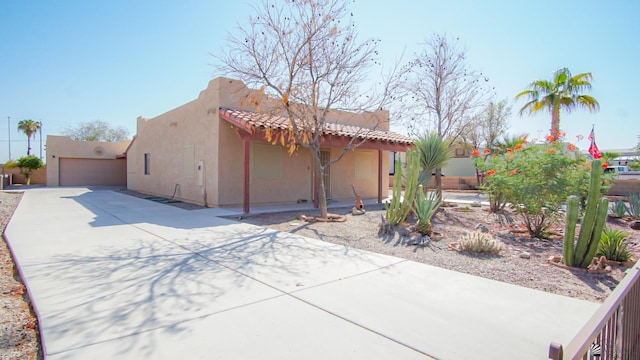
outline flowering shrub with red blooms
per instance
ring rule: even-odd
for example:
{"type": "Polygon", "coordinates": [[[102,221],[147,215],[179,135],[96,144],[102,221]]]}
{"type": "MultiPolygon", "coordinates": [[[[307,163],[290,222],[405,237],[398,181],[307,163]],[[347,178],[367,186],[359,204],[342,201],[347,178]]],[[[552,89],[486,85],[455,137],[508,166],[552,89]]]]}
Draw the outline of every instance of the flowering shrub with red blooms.
{"type": "Polygon", "coordinates": [[[471,156],[476,157],[477,157],[481,154],[480,153],[478,149],[474,149],[471,153],[471,156]]]}
{"type": "Polygon", "coordinates": [[[490,154],[491,152],[491,150],[487,148],[488,149],[486,149],[482,152],[486,155],[490,154]]]}
{"type": "Polygon", "coordinates": [[[605,169],[609,166],[608,163],[602,163],[601,167],[603,168],[601,169],[605,169]]]}
{"type": "Polygon", "coordinates": [[[574,153],[566,154],[564,145],[561,137],[549,135],[545,144],[524,146],[514,146],[508,151],[502,153],[496,152],[496,156],[484,159],[480,157],[474,158],[478,171],[486,173],[485,181],[480,190],[489,196],[491,211],[503,210],[507,204],[519,204],[513,208],[532,237],[547,237],[549,227],[554,224],[554,220],[559,216],[557,210],[566,200],[569,195],[576,195],[586,198],[589,181],[589,169],[582,165],[583,159],[574,153]]]}
{"type": "Polygon", "coordinates": [[[521,150],[522,148],[522,144],[518,144],[516,145],[515,145],[514,149],[517,150],[521,150]]]}
{"type": "Polygon", "coordinates": [[[571,151],[572,152],[576,150],[576,146],[571,143],[570,142],[567,146],[567,150],[571,151]]]}

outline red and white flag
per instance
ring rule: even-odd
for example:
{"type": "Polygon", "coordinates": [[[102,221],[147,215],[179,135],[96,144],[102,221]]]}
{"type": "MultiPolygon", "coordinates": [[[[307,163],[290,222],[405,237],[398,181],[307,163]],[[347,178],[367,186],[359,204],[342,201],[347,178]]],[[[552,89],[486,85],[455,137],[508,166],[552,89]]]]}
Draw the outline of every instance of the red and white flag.
{"type": "Polygon", "coordinates": [[[593,157],[594,159],[598,159],[602,157],[602,156],[595,142],[594,133],[594,129],[592,126],[592,129],[588,137],[588,140],[590,140],[590,145],[588,151],[593,157]]]}

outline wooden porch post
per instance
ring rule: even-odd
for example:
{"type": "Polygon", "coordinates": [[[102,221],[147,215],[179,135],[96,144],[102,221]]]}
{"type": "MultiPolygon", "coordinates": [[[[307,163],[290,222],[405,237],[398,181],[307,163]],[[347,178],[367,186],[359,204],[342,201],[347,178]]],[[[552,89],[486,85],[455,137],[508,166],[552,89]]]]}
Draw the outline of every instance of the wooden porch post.
{"type": "Polygon", "coordinates": [[[244,180],[243,203],[243,213],[250,213],[250,142],[248,138],[243,138],[244,163],[244,180]]]}
{"type": "Polygon", "coordinates": [[[382,180],[383,172],[382,168],[383,162],[382,157],[383,159],[383,151],[380,149],[378,149],[378,204],[382,204],[382,180]]]}

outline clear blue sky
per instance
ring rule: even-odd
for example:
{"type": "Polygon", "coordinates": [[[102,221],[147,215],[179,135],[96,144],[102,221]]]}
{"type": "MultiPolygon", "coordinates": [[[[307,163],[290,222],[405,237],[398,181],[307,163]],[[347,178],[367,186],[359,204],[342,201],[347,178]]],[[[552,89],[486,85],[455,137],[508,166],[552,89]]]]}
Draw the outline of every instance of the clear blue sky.
{"type": "MultiPolygon", "coordinates": [[[[194,99],[216,73],[210,64],[215,61],[211,55],[224,47],[227,32],[234,32],[238,25],[246,23],[253,1],[156,0],[114,1],[4,1],[0,6],[0,163],[8,159],[8,116],[11,130],[11,154],[14,159],[26,154],[26,136],[16,131],[18,121],[29,118],[43,123],[43,143],[47,134],[58,135],[66,128],[82,121],[103,120],[115,126],[125,126],[133,136],[137,116],[153,117],[194,99]]],[[[635,0],[604,1],[480,1],[356,0],[353,10],[360,38],[377,37],[383,40],[379,49],[385,63],[391,64],[404,50],[408,56],[419,50],[419,43],[434,33],[445,33],[460,40],[467,50],[469,66],[487,75],[499,99],[506,98],[510,101],[534,79],[547,79],[556,68],[567,67],[574,73],[592,72],[594,77],[592,95],[600,101],[601,111],[595,115],[583,110],[561,115],[561,125],[571,142],[579,133],[586,137],[576,145],[584,149],[588,146],[586,136],[595,123],[597,143],[601,149],[631,148],[636,145],[640,134],[640,108],[637,103],[640,80],[640,47],[636,44],[640,36],[640,2],[635,0]]],[[[550,125],[549,114],[518,117],[519,102],[515,104],[509,130],[511,134],[529,133],[533,138],[546,132],[550,125]]],[[[32,149],[39,156],[39,138],[37,134],[32,149]]]]}

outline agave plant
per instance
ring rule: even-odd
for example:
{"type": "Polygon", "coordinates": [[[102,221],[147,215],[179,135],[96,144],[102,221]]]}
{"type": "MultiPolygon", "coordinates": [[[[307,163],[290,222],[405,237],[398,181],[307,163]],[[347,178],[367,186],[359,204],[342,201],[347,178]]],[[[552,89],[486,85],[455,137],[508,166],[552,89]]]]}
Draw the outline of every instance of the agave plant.
{"type": "Polygon", "coordinates": [[[620,200],[616,200],[613,207],[613,210],[612,214],[614,217],[621,218],[627,215],[628,211],[629,211],[627,206],[624,201],[620,200]]]}
{"type": "Polygon", "coordinates": [[[639,220],[640,218],[640,193],[630,193],[626,195],[629,202],[628,210],[628,214],[635,220],[639,220]]]}
{"type": "Polygon", "coordinates": [[[441,205],[443,200],[438,196],[436,192],[430,192],[428,196],[426,195],[422,185],[419,185],[414,203],[413,210],[418,219],[416,226],[416,231],[430,236],[432,233],[432,228],[431,219],[435,214],[441,205]]]}
{"type": "Polygon", "coordinates": [[[624,262],[630,260],[631,254],[628,249],[628,244],[627,239],[628,233],[623,231],[605,228],[602,233],[598,249],[597,256],[605,256],[608,260],[624,262]]]}

